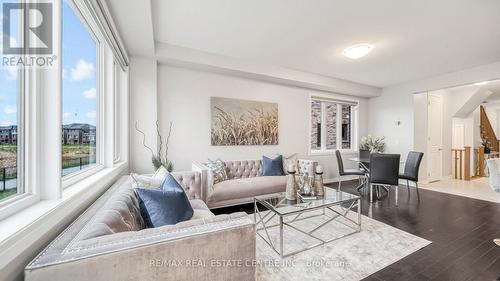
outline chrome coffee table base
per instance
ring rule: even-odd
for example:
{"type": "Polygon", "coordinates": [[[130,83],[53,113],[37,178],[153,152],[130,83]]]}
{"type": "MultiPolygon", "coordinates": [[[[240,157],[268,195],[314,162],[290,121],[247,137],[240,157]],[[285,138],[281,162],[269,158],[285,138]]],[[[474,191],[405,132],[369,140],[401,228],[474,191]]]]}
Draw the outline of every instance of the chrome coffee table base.
{"type": "MultiPolygon", "coordinates": [[[[359,197],[350,200],[334,203],[328,203],[322,206],[313,201],[311,202],[303,202],[301,208],[295,211],[289,212],[285,214],[276,211],[275,206],[270,206],[264,202],[256,198],[254,201],[254,220],[256,224],[256,234],[260,236],[282,259],[296,254],[325,244],[351,235],[361,231],[361,201],[359,197]],[[283,246],[284,244],[284,228],[285,226],[301,233],[317,241],[316,243],[284,254],[283,246]],[[325,239],[314,235],[319,230],[333,222],[340,223],[352,229],[349,233],[325,239]],[[298,221],[311,219],[317,217],[324,217],[328,219],[311,230],[307,231],[303,230],[291,224],[298,221]],[[273,242],[269,233],[269,229],[279,227],[279,238],[277,243],[273,242]],[[349,207],[341,210],[336,210],[332,208],[346,202],[349,202],[349,207]],[[355,209],[357,213],[357,219],[353,220],[347,215],[355,209]],[[306,214],[318,210],[322,210],[322,213],[306,216],[306,214]],[[279,223],[269,224],[277,215],[279,218],[279,223]],[[258,205],[262,206],[267,210],[264,212],[259,210],[258,205]]],[[[280,198],[276,205],[279,206],[288,201],[284,198],[280,198]]]]}

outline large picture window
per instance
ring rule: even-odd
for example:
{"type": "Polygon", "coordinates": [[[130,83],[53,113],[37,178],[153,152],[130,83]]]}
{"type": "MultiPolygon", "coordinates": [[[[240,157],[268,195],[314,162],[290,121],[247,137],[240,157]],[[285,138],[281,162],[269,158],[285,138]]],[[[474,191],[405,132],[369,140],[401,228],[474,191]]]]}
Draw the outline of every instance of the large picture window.
{"type": "Polygon", "coordinates": [[[98,73],[98,45],[91,31],[75,12],[67,1],[63,1],[62,46],[63,77],[62,98],[63,102],[62,119],[63,123],[62,130],[62,175],[66,176],[90,168],[96,164],[98,149],[98,109],[99,91],[98,82],[96,78],[98,73]]]}
{"type": "MultiPolygon", "coordinates": [[[[20,69],[13,67],[3,67],[0,70],[0,86],[1,90],[0,99],[0,201],[3,201],[16,195],[24,193],[22,181],[23,155],[23,143],[22,139],[23,115],[22,105],[24,100],[22,83],[23,79],[23,74],[20,69]]],[[[8,16],[11,28],[9,38],[2,38],[2,40],[9,40],[12,47],[21,47],[21,33],[20,10],[12,10],[8,16]]],[[[1,6],[6,1],[0,1],[1,6]]]]}
{"type": "Polygon", "coordinates": [[[313,97],[310,104],[311,122],[310,148],[311,152],[325,152],[340,149],[348,150],[354,148],[353,138],[354,140],[354,114],[357,104],[322,98],[315,98],[313,97]]]}
{"type": "Polygon", "coordinates": [[[19,76],[16,69],[2,69],[0,77],[0,86],[2,90],[2,94],[0,98],[0,188],[0,200],[13,196],[22,192],[19,174],[22,164],[21,143],[19,140],[20,120],[20,109],[19,107],[21,96],[19,76]]]}
{"type": "MultiPolygon", "coordinates": [[[[31,40],[37,36],[26,23],[35,23],[43,17],[43,22],[53,20],[50,30],[46,24],[43,34],[51,33],[51,53],[46,55],[54,59],[52,64],[42,65],[28,65],[24,68],[8,68],[5,64],[0,67],[0,186],[0,220],[11,216],[42,200],[64,199],[71,200],[82,193],[89,184],[86,180],[97,182],[106,177],[102,170],[112,172],[125,169],[128,158],[128,142],[121,142],[120,134],[127,135],[128,91],[128,57],[106,11],[107,7],[90,5],[87,1],[63,0],[51,2],[41,13],[32,13],[26,6],[6,5],[16,8],[3,10],[0,30],[5,31],[0,40],[9,40],[9,46],[20,52],[12,55],[22,57],[34,41],[36,46],[50,41],[31,40]],[[63,188],[70,188],[72,192],[64,193],[63,188]],[[119,75],[112,72],[113,68],[120,70],[119,75]],[[52,16],[44,18],[45,12],[52,16]],[[103,153],[104,146],[109,150],[103,153]],[[31,38],[27,34],[36,35],[31,38]],[[114,148],[114,158],[111,153],[114,148]]],[[[0,0],[0,6],[4,9],[4,3],[15,4],[16,0],[0,0]]],[[[30,53],[29,58],[40,55],[30,53]]]]}

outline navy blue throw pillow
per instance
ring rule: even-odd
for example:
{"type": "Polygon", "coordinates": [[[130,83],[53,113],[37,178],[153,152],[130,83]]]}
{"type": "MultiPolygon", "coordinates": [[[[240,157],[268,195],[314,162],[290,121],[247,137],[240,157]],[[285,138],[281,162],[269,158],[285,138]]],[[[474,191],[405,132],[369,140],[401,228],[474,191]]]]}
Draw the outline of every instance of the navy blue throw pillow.
{"type": "Polygon", "coordinates": [[[136,189],[139,201],[140,211],[147,228],[159,227],[165,225],[171,225],[188,220],[193,216],[193,210],[188,198],[184,191],[172,175],[169,174],[159,189],[152,189],[138,188],[136,189]]]}
{"type": "Polygon", "coordinates": [[[262,176],[282,176],[284,175],[283,168],[283,164],[282,155],[280,155],[272,159],[265,156],[262,157],[262,176]]]}

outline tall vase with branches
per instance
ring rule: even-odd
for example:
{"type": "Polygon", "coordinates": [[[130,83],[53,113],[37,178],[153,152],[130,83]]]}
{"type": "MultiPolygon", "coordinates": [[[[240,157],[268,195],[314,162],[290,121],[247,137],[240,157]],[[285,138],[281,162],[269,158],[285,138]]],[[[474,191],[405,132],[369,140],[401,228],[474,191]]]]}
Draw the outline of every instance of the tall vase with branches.
{"type": "Polygon", "coordinates": [[[143,131],[138,128],[138,123],[136,120],[135,124],[135,128],[143,137],[142,143],[144,147],[148,149],[151,153],[152,157],[152,164],[156,170],[162,166],[166,168],[170,173],[173,169],[173,164],[168,158],[169,141],[171,136],[173,122],[169,122],[169,128],[168,133],[165,144],[165,151],[163,155],[163,139],[162,135],[160,131],[159,121],[156,121],[156,126],[157,136],[159,140],[158,151],[155,153],[151,147],[146,144],[146,135],[143,131]]]}

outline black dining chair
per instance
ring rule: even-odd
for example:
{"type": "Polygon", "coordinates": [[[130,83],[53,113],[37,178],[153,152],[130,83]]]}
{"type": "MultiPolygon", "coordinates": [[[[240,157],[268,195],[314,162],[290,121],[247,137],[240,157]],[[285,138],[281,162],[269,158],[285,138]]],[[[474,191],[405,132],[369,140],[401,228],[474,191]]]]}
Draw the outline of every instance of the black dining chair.
{"type": "Polygon", "coordinates": [[[374,202],[373,201],[373,187],[375,186],[379,192],[378,186],[389,187],[396,186],[396,206],[398,203],[398,196],[399,174],[400,154],[383,154],[375,153],[370,155],[370,172],[369,177],[370,199],[370,203],[374,202]]]}
{"type": "MultiPolygon", "coordinates": [[[[360,149],[359,152],[359,156],[360,160],[364,160],[367,159],[369,160],[371,152],[369,151],[371,150],[360,149]]],[[[370,165],[368,161],[361,161],[360,166],[361,169],[369,169],[369,167],[370,165]]]]}
{"type": "Polygon", "coordinates": [[[410,151],[408,155],[405,163],[404,172],[398,176],[400,177],[398,178],[406,180],[407,184],[408,191],[409,193],[409,181],[415,182],[418,199],[420,199],[418,187],[418,179],[419,169],[424,153],[420,152],[410,151]]]}
{"type": "Polygon", "coordinates": [[[365,172],[359,169],[344,169],[343,161],[342,158],[341,154],[339,150],[336,150],[335,154],[336,154],[337,161],[339,173],[339,180],[338,191],[342,190],[341,189],[342,177],[345,176],[359,176],[360,181],[360,185],[356,188],[358,191],[364,187],[366,180],[366,176],[365,172]]]}

